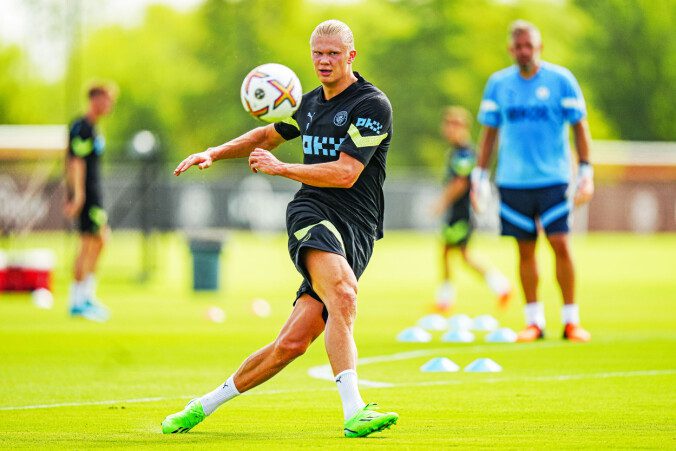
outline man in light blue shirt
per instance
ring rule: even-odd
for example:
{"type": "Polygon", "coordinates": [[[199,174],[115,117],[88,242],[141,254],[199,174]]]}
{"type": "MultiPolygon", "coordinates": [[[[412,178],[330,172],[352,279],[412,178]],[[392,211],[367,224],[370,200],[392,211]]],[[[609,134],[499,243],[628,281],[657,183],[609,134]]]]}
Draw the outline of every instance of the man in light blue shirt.
{"type": "Polygon", "coordinates": [[[537,297],[538,275],[535,246],[539,228],[543,229],[556,257],[556,272],[564,303],[562,317],[564,325],[564,338],[574,341],[589,341],[591,335],[580,326],[578,310],[574,295],[575,277],[568,236],[571,205],[566,195],[571,176],[571,161],[568,140],[568,124],[572,126],[578,158],[578,182],[574,200],[575,204],[588,202],[593,194],[593,171],[589,162],[590,136],[586,119],[585,103],[577,81],[569,70],[540,60],[542,43],[539,30],[531,23],[519,20],[511,24],[509,50],[516,64],[493,74],[487,82],[479,112],[479,120],[483,127],[477,166],[472,175],[473,191],[477,206],[488,182],[486,169],[496,142],[499,142],[496,182],[501,196],[500,211],[502,234],[515,237],[518,244],[520,263],[520,278],[526,301],[527,328],[518,335],[519,341],[533,341],[544,336],[544,309],[537,297]]]}

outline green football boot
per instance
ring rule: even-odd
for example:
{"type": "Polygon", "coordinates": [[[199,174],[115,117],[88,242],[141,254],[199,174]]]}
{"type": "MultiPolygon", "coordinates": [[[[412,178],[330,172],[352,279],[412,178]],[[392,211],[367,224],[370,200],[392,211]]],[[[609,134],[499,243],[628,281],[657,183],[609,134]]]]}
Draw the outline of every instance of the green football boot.
{"type": "Polygon", "coordinates": [[[349,438],[364,437],[372,433],[381,431],[389,428],[396,423],[399,417],[397,413],[391,412],[382,413],[372,409],[378,406],[374,403],[369,403],[344,423],[344,435],[349,438]]]}
{"type": "Polygon", "coordinates": [[[182,411],[170,415],[165,418],[161,425],[163,434],[184,433],[188,432],[195,426],[204,420],[206,416],[201,403],[198,399],[192,399],[185,407],[182,411]]]}

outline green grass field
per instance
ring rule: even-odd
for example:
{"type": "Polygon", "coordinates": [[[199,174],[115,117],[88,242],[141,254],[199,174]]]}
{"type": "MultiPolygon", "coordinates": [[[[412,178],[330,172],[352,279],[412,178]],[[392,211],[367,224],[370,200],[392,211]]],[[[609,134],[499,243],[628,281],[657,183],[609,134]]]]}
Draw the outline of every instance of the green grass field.
{"type": "MultiPolygon", "coordinates": [[[[535,344],[486,344],[481,333],[474,344],[444,344],[438,331],[430,344],[397,343],[396,334],[430,311],[437,279],[437,243],[433,235],[390,233],[376,247],[374,257],[361,282],[356,338],[363,364],[358,368],[361,379],[391,383],[391,388],[362,387],[363,397],[401,415],[397,427],[365,439],[342,439],[342,414],[335,384],[308,376],[309,368],[327,363],[322,340],[274,379],[227,404],[189,434],[163,436],[158,425],[166,415],[180,409],[191,396],[210,391],[232,373],[249,353],[272,340],[290,311],[292,299],[300,280],[287,257],[285,236],[258,237],[243,233],[232,234],[222,260],[221,293],[195,294],[190,290],[191,262],[184,238],[177,233],[154,238],[157,268],[149,283],[138,283],[141,256],[138,235],[115,233],[101,263],[99,296],[113,309],[113,319],[105,325],[71,319],[65,314],[70,262],[76,241],[74,236],[43,235],[14,240],[10,246],[55,244],[59,260],[55,276],[55,307],[49,311],[35,308],[28,295],[0,295],[0,448],[53,448],[144,447],[301,449],[379,447],[386,449],[497,448],[676,448],[676,236],[593,235],[574,237],[583,324],[594,334],[590,344],[570,344],[560,339],[560,303],[552,272],[552,254],[541,243],[541,296],[547,306],[548,339],[535,344]],[[418,368],[431,357],[448,357],[462,367],[479,357],[490,357],[505,368],[502,373],[421,373],[418,368]],[[249,309],[253,298],[267,298],[274,312],[268,318],[257,318],[249,309]],[[213,304],[222,307],[228,315],[223,324],[207,321],[204,311],[213,304]]],[[[482,282],[463,269],[457,271],[458,299],[456,311],[473,315],[492,313],[504,326],[519,330],[523,321],[520,295],[515,297],[506,313],[497,311],[492,296],[482,282]]],[[[476,237],[474,249],[516,281],[514,244],[494,237],[476,237]]]]}

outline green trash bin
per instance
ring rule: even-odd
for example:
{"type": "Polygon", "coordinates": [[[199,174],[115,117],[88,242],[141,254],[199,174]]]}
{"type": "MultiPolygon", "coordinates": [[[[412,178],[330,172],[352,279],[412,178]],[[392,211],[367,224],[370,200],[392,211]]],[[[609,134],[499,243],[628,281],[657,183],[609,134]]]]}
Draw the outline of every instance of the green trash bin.
{"type": "Polygon", "coordinates": [[[223,244],[223,240],[198,238],[191,238],[189,245],[193,260],[193,289],[196,291],[215,291],[219,289],[220,259],[220,255],[223,244]]]}

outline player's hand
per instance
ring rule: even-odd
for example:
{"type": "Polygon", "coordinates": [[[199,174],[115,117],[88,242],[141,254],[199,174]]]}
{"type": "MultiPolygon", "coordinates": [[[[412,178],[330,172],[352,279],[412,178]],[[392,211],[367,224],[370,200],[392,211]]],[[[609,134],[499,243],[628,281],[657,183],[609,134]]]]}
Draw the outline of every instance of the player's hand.
{"type": "Polygon", "coordinates": [[[208,168],[213,164],[213,160],[208,150],[202,152],[193,154],[184,159],[176,168],[174,171],[174,175],[177,176],[184,172],[190,167],[196,164],[200,170],[208,168]]]}
{"type": "Polygon", "coordinates": [[[593,196],[594,192],[593,172],[593,168],[589,163],[584,163],[579,165],[578,171],[577,184],[574,196],[574,205],[577,206],[584,204],[590,201],[593,196]]]}
{"type": "Polygon", "coordinates": [[[432,217],[436,217],[435,218],[440,216],[446,211],[447,207],[446,203],[442,200],[441,199],[433,203],[429,209],[429,213],[432,217]]]}
{"type": "Polygon", "coordinates": [[[471,186],[470,187],[470,200],[473,208],[476,212],[481,213],[487,209],[491,194],[491,187],[488,172],[484,169],[476,166],[472,171],[470,177],[471,186]]]}
{"type": "Polygon", "coordinates": [[[249,156],[249,165],[253,173],[261,172],[270,175],[280,175],[283,164],[269,151],[261,148],[256,148],[249,156]]]}
{"type": "Polygon", "coordinates": [[[64,210],[63,208],[64,213],[67,218],[72,219],[76,218],[79,214],[81,210],[82,206],[79,204],[75,202],[71,201],[67,201],[64,206],[64,210]]]}

